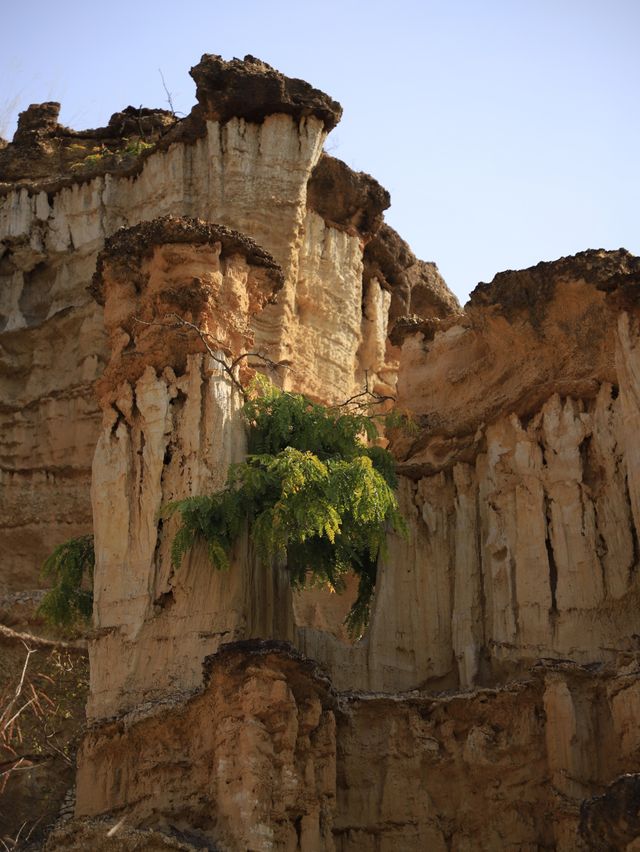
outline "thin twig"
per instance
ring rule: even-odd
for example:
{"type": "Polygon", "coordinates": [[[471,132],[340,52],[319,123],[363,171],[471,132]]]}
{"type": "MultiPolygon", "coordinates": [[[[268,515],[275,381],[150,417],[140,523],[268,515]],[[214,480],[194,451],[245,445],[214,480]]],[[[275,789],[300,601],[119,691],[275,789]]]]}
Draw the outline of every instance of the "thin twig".
{"type": "MultiPolygon", "coordinates": [[[[394,396],[378,394],[370,391],[365,391],[357,394],[338,404],[328,407],[333,410],[338,410],[349,407],[361,410],[368,410],[375,406],[379,406],[383,405],[387,402],[395,402],[396,400],[394,396]]],[[[377,417],[382,416],[379,414],[372,414],[371,417],[377,417]]]]}
{"type": "Polygon", "coordinates": [[[11,713],[21,694],[30,657],[35,651],[35,649],[31,649],[23,640],[23,644],[27,651],[27,656],[25,660],[20,680],[16,689],[14,697],[0,715],[0,723],[3,723],[1,731],[4,732],[12,721],[14,717],[5,723],[4,721],[9,714],[11,713]]]}
{"type": "Polygon", "coordinates": [[[44,818],[41,816],[34,822],[25,839],[25,842],[28,842],[33,832],[37,826],[41,821],[44,818]]]}
{"type": "Polygon", "coordinates": [[[388,395],[383,395],[370,391],[363,391],[352,396],[341,403],[332,406],[333,409],[338,409],[353,405],[359,408],[367,408],[373,405],[381,405],[388,401],[395,402],[395,397],[388,395]],[[369,402],[356,402],[356,400],[362,399],[366,398],[369,402]]]}
{"type": "Polygon", "coordinates": [[[246,402],[247,392],[235,375],[235,369],[241,361],[247,358],[257,358],[265,365],[273,369],[283,366],[282,362],[276,362],[259,352],[244,352],[229,362],[226,357],[227,347],[217,338],[209,332],[205,331],[195,324],[181,317],[175,313],[168,313],[165,318],[172,318],[174,322],[173,326],[162,322],[145,321],[137,317],[133,317],[134,322],[148,326],[158,326],[164,328],[171,328],[175,330],[181,327],[187,328],[196,333],[212,360],[222,368],[242,397],[246,402]],[[209,340],[219,346],[224,355],[222,356],[211,347],[209,340]]]}
{"type": "Polygon", "coordinates": [[[21,757],[10,769],[0,773],[0,779],[4,779],[0,785],[0,793],[3,793],[9,780],[9,776],[16,771],[21,771],[32,769],[34,765],[30,764],[31,765],[24,767],[20,765],[25,762],[25,758],[21,757]]]}
{"type": "Polygon", "coordinates": [[[170,111],[175,118],[176,112],[174,106],[171,93],[168,89],[162,70],[159,68],[158,70],[161,77],[163,87],[167,96],[167,101],[170,107],[170,111]]]}
{"type": "Polygon", "coordinates": [[[138,126],[139,134],[143,141],[147,140],[146,139],[146,135],[142,123],[142,109],[143,109],[142,105],[139,105],[137,117],[137,122],[138,126]]]}
{"type": "Polygon", "coordinates": [[[18,832],[15,837],[14,842],[17,846],[21,834],[25,826],[27,825],[27,821],[25,820],[18,831],[18,832]]]}
{"type": "Polygon", "coordinates": [[[20,755],[16,754],[15,759],[3,762],[0,766],[0,778],[10,774],[22,763],[29,760],[28,756],[20,755]],[[5,770],[4,767],[9,767],[5,770]]]}
{"type": "Polygon", "coordinates": [[[267,366],[274,370],[282,366],[286,366],[285,362],[275,362],[267,356],[260,352],[254,351],[250,351],[239,354],[232,362],[230,366],[232,370],[243,360],[249,358],[257,358],[261,360],[265,366],[267,366]]]}
{"type": "Polygon", "coordinates": [[[387,395],[382,395],[370,390],[369,385],[369,379],[368,370],[365,370],[365,385],[364,390],[352,396],[341,403],[330,407],[335,410],[353,405],[357,408],[363,409],[375,405],[381,405],[388,401],[395,402],[395,397],[387,395]],[[363,398],[367,398],[368,402],[355,402],[363,398]]]}
{"type": "Polygon", "coordinates": [[[49,741],[51,736],[54,735],[50,735],[46,737],[48,743],[48,747],[52,748],[55,752],[59,754],[68,764],[72,765],[73,761],[58,747],[53,743],[49,741]]]}
{"type": "MultiPolygon", "coordinates": [[[[3,839],[2,842],[6,850],[14,849],[18,849],[18,843],[23,830],[29,821],[25,821],[20,828],[15,838],[11,839],[12,846],[9,848],[3,839]]],[[[25,835],[23,843],[26,844],[36,828],[41,821],[43,817],[39,817],[32,825],[27,834],[25,835]]]]}
{"type": "Polygon", "coordinates": [[[2,731],[3,732],[16,720],[25,709],[35,702],[35,698],[32,698],[22,706],[3,726],[2,731]]]}

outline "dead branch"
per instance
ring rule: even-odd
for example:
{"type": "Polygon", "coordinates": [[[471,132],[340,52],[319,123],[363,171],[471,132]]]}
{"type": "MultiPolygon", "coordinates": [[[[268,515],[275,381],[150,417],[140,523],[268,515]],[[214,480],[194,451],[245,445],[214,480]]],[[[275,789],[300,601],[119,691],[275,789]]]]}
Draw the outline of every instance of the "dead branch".
{"type": "Polygon", "coordinates": [[[4,625],[0,624],[0,642],[7,642],[12,643],[20,641],[24,644],[28,643],[34,650],[41,649],[59,649],[73,653],[85,654],[86,650],[86,641],[69,642],[61,640],[54,640],[46,639],[27,633],[15,631],[4,625]]]}
{"type": "MultiPolygon", "coordinates": [[[[34,696],[16,709],[22,694],[30,658],[35,651],[22,641],[27,653],[19,681],[12,698],[0,714],[0,742],[5,750],[13,753],[16,757],[16,761],[10,761],[10,768],[0,773],[0,792],[4,791],[10,775],[17,771],[30,769],[33,765],[23,766],[27,758],[18,756],[16,750],[12,747],[11,742],[14,737],[14,725],[25,710],[34,703],[34,696]]],[[[18,740],[21,744],[22,738],[19,722],[16,726],[18,740]]]]}
{"type": "Polygon", "coordinates": [[[60,755],[67,764],[73,765],[73,761],[58,747],[50,739],[58,732],[54,732],[46,736],[47,742],[48,747],[53,749],[56,753],[60,755]]]}
{"type": "Polygon", "coordinates": [[[9,778],[13,773],[23,771],[29,771],[34,768],[34,764],[30,763],[26,758],[20,757],[9,769],[0,773],[0,793],[3,793],[9,780],[9,778]],[[28,763],[24,767],[22,763],[28,763]]]}
{"type": "Polygon", "coordinates": [[[210,333],[205,331],[195,324],[174,313],[169,313],[164,318],[174,320],[171,324],[164,322],[145,321],[137,317],[133,317],[134,322],[147,326],[157,326],[167,329],[177,330],[179,328],[185,328],[195,333],[199,338],[212,360],[221,367],[243,399],[247,400],[247,392],[235,375],[236,368],[243,359],[254,358],[260,360],[262,364],[274,370],[283,365],[283,362],[276,362],[260,352],[255,351],[243,352],[228,362],[228,348],[216,337],[210,333]],[[218,346],[219,350],[214,350],[212,344],[218,346]]]}
{"type": "Polygon", "coordinates": [[[158,71],[161,77],[162,83],[165,93],[167,97],[167,102],[170,108],[170,111],[175,118],[178,118],[178,116],[184,116],[185,114],[181,112],[176,111],[174,105],[172,95],[167,86],[162,70],[159,67],[158,71]]]}
{"type": "Polygon", "coordinates": [[[41,821],[43,817],[39,817],[33,824],[21,843],[20,842],[21,835],[28,823],[28,821],[24,821],[14,838],[10,837],[0,838],[0,842],[6,852],[11,852],[11,850],[16,850],[27,844],[37,826],[41,821]]]}
{"type": "Polygon", "coordinates": [[[4,724],[2,729],[2,733],[17,719],[24,710],[34,703],[35,699],[31,697],[23,706],[19,708],[13,716],[4,724]]]}
{"type": "Polygon", "coordinates": [[[145,133],[142,121],[142,110],[143,108],[141,104],[138,109],[137,121],[138,125],[139,133],[141,139],[146,140],[146,133],[145,133]]]}
{"type": "Polygon", "coordinates": [[[159,72],[164,90],[167,97],[167,101],[169,105],[171,113],[175,116],[176,114],[171,94],[167,87],[165,79],[162,71],[159,67],[158,72],[159,72]]]}
{"type": "Polygon", "coordinates": [[[382,405],[387,402],[394,402],[397,400],[392,396],[379,394],[369,389],[369,380],[368,371],[365,371],[365,386],[364,390],[350,397],[344,401],[331,407],[335,410],[351,406],[360,409],[369,409],[373,406],[382,405]]]}
{"type": "Polygon", "coordinates": [[[5,721],[14,708],[20,697],[24,683],[30,657],[36,651],[27,646],[25,642],[23,643],[27,651],[27,655],[24,664],[20,680],[17,687],[13,698],[0,715],[0,724],[1,726],[0,733],[4,733],[9,726],[17,717],[33,700],[32,699],[14,715],[7,721],[5,721]]]}

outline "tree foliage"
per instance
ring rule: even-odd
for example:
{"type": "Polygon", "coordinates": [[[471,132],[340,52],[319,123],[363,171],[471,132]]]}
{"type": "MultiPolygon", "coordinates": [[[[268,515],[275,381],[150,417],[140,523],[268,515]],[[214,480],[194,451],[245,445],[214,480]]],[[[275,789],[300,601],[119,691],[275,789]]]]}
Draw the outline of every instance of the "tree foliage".
{"type": "Polygon", "coordinates": [[[359,579],[358,596],[346,620],[352,634],[359,634],[368,621],[371,599],[375,585],[378,556],[384,547],[388,529],[404,530],[394,491],[397,484],[392,456],[379,446],[367,446],[362,439],[374,439],[378,432],[372,419],[362,413],[348,413],[313,403],[302,395],[280,391],[265,379],[257,381],[242,410],[249,427],[249,454],[246,460],[230,467],[225,489],[211,495],[191,497],[166,506],[165,517],[178,512],[182,521],[172,545],[172,561],[177,567],[196,540],[205,542],[212,565],[221,570],[228,567],[232,546],[247,523],[258,556],[266,563],[285,561],[293,587],[302,586],[308,579],[342,591],[346,574],[353,570],[359,579]]]}
{"type": "Polygon", "coordinates": [[[93,535],[85,535],[65,542],[57,546],[43,564],[42,574],[52,581],[53,585],[41,602],[39,610],[49,622],[62,627],[72,627],[78,620],[91,618],[93,599],[92,588],[95,559],[93,535]]]}
{"type": "MultiPolygon", "coordinates": [[[[367,623],[376,579],[378,556],[384,549],[388,530],[405,530],[395,497],[396,479],[393,457],[383,448],[365,443],[378,437],[376,423],[359,408],[354,412],[319,405],[298,394],[280,391],[263,377],[257,377],[248,394],[242,411],[248,426],[249,453],[245,461],[230,466],[225,489],[215,493],[176,501],[163,508],[163,517],[180,516],[180,524],[172,544],[172,563],[177,567],[194,544],[204,542],[213,567],[223,570],[229,567],[232,549],[241,532],[248,528],[258,556],[267,566],[278,560],[286,564],[293,587],[300,587],[309,581],[325,585],[337,592],[343,591],[347,574],[352,570],[358,578],[358,594],[346,621],[351,634],[358,635],[367,623]]],[[[66,627],[91,615],[94,556],[93,536],[82,536],[59,545],[44,563],[43,574],[54,582],[39,609],[50,622],[66,627]]]]}

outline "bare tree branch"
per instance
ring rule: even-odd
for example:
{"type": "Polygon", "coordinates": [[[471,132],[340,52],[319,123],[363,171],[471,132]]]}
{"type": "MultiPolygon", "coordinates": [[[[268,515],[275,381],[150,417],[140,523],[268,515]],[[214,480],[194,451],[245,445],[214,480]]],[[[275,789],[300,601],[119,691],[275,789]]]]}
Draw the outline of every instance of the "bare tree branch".
{"type": "Polygon", "coordinates": [[[233,359],[229,361],[228,349],[223,342],[210,333],[205,331],[195,324],[181,317],[175,313],[169,313],[164,318],[173,320],[172,324],[161,322],[153,322],[145,321],[137,317],[133,317],[134,322],[147,326],[157,326],[162,328],[176,330],[180,328],[185,328],[190,330],[198,336],[211,359],[222,368],[244,400],[247,400],[247,392],[235,375],[235,369],[242,360],[249,358],[259,359],[264,365],[274,370],[285,364],[281,362],[276,362],[260,352],[249,351],[241,353],[233,359]],[[219,347],[218,351],[213,349],[211,343],[219,347]],[[223,352],[222,357],[218,352],[223,352]]]}
{"type": "Polygon", "coordinates": [[[19,708],[13,716],[3,725],[2,732],[4,732],[20,715],[24,710],[34,703],[35,699],[31,697],[23,706],[19,708]]]}
{"type": "Polygon", "coordinates": [[[159,68],[158,70],[161,77],[163,87],[165,91],[167,97],[167,101],[170,107],[170,110],[175,117],[176,114],[171,94],[168,89],[162,70],[159,68]]]}
{"type": "Polygon", "coordinates": [[[21,843],[20,840],[22,833],[27,825],[28,821],[23,822],[15,837],[10,837],[0,838],[0,842],[5,852],[12,852],[12,850],[17,850],[29,841],[33,832],[43,818],[39,817],[33,824],[21,843]]]}
{"type": "Polygon", "coordinates": [[[177,118],[178,116],[182,116],[186,115],[182,112],[176,111],[174,105],[172,95],[167,86],[162,70],[159,67],[158,71],[161,77],[163,87],[167,97],[167,103],[169,104],[170,110],[173,116],[177,118]]]}
{"type": "Polygon", "coordinates": [[[370,390],[368,371],[365,371],[365,386],[364,390],[350,397],[344,401],[331,407],[336,410],[350,406],[362,409],[368,409],[372,406],[381,405],[389,401],[396,402],[395,397],[388,395],[383,395],[370,390]]]}
{"type": "Polygon", "coordinates": [[[0,723],[2,726],[0,732],[4,733],[11,723],[33,700],[33,698],[11,718],[7,721],[5,721],[15,706],[21,694],[25,678],[30,657],[35,651],[35,649],[31,649],[23,642],[27,652],[20,680],[17,687],[13,698],[0,715],[0,723]]]}
{"type": "Polygon", "coordinates": [[[144,140],[146,140],[146,134],[143,127],[142,120],[142,109],[143,109],[142,105],[139,105],[137,119],[138,126],[140,137],[144,140]]]}

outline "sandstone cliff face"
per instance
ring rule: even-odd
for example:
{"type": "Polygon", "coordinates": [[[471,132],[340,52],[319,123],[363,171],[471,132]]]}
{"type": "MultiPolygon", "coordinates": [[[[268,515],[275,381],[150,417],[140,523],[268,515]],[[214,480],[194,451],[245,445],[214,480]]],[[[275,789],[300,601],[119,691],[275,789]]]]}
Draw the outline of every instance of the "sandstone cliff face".
{"type": "Polygon", "coordinates": [[[94,456],[92,487],[96,564],[94,582],[94,622],[97,633],[90,646],[92,688],[88,709],[89,718],[112,716],[145,701],[200,685],[202,659],[223,641],[253,635],[286,634],[290,619],[281,604],[290,599],[286,577],[256,571],[246,540],[239,547],[233,569],[223,574],[212,570],[205,551],[194,552],[177,572],[171,565],[170,548],[177,523],[159,521],[162,507],[174,500],[221,489],[229,463],[243,459],[245,447],[236,377],[227,373],[204,349],[201,337],[184,323],[190,323],[207,335],[220,361],[253,350],[253,320],[283,285],[283,273],[271,257],[246,237],[223,227],[168,217],[116,234],[101,255],[93,288],[104,302],[104,317],[112,354],[99,385],[104,423],[94,456]],[[182,323],[176,328],[170,318],[179,315],[182,323]]]}
{"type": "Polygon", "coordinates": [[[401,347],[397,404],[412,412],[421,429],[418,437],[398,433],[393,444],[399,459],[401,505],[409,526],[408,538],[394,540],[381,568],[371,627],[364,643],[349,651],[313,629],[301,630],[301,647],[331,667],[337,685],[379,690],[465,687],[496,682],[514,674],[541,657],[567,657],[580,662],[615,660],[618,653],[637,648],[638,536],[636,427],[638,398],[636,358],[637,310],[631,295],[637,285],[638,261],[625,253],[588,253],[499,279],[475,292],[465,312],[442,320],[399,319],[391,336],[401,347]]]}
{"type": "Polygon", "coordinates": [[[640,423],[640,261],[625,252],[590,252],[498,277],[477,289],[463,312],[433,266],[418,260],[381,218],[389,196],[374,180],[321,153],[324,137],[340,117],[340,106],[302,81],[288,79],[252,57],[229,62],[207,55],[193,70],[198,103],[183,122],[161,111],[123,111],[104,128],[78,134],[58,126],[56,105],[40,105],[23,114],[14,142],[0,150],[0,333],[2,553],[11,553],[0,579],[6,589],[32,587],[38,562],[59,540],[93,529],[96,547],[95,602],[87,731],[79,758],[75,821],[51,835],[47,849],[421,850],[638,848],[635,800],[639,765],[638,534],[640,519],[640,462],[635,439],[640,423]],[[255,369],[268,370],[275,383],[332,403],[366,387],[393,396],[418,427],[391,435],[408,535],[393,539],[379,570],[371,624],[359,643],[348,642],[340,623],[349,601],[314,590],[292,595],[284,566],[258,566],[247,535],[238,543],[230,572],[217,574],[197,546],[176,571],[168,553],[176,522],[160,518],[167,501],[220,488],[230,464],[245,455],[239,384],[255,369]]]}
{"type": "Polygon", "coordinates": [[[635,647],[637,600],[637,470],[635,430],[638,394],[635,378],[637,309],[629,303],[622,307],[616,294],[635,286],[639,262],[625,253],[588,253],[533,270],[544,286],[525,292],[533,272],[513,273],[508,285],[499,278],[481,305],[482,290],[475,293],[464,315],[407,335],[403,345],[399,381],[399,404],[409,407],[423,427],[417,441],[399,437],[396,445],[406,477],[402,494],[413,532],[405,543],[399,541],[383,571],[370,643],[384,654],[389,675],[375,675],[375,688],[408,688],[438,678],[465,686],[491,681],[540,656],[562,656],[581,661],[606,660],[635,647]],[[497,285],[504,286],[515,304],[491,298],[497,285]]]}
{"type": "MultiPolygon", "coordinates": [[[[83,743],[78,780],[78,812],[86,816],[50,839],[51,849],[109,848],[105,834],[118,823],[188,840],[187,849],[262,850],[410,850],[625,849],[635,834],[620,816],[631,807],[615,780],[622,771],[639,768],[639,743],[630,720],[637,717],[638,655],[629,655],[625,669],[584,667],[568,662],[539,662],[527,679],[499,688],[436,695],[420,692],[389,694],[334,692],[321,670],[284,643],[257,641],[227,645],[205,662],[204,685],[186,700],[149,703],[118,719],[90,729],[83,743]],[[622,838],[621,845],[591,844],[606,837],[622,838]],[[601,799],[587,800],[594,790],[603,791],[601,799]],[[607,835],[598,832],[597,823],[607,826],[607,835]],[[90,822],[109,813],[107,822],[90,822]]],[[[130,838],[123,832],[121,849],[155,849],[152,838],[130,838]]]]}
{"type": "Polygon", "coordinates": [[[307,206],[307,186],[320,157],[324,138],[340,117],[340,106],[302,81],[289,80],[253,58],[229,63],[208,55],[191,71],[198,85],[198,106],[180,123],[162,111],[128,109],[113,116],[107,128],[75,133],[57,124],[57,104],[45,104],[23,113],[15,140],[0,152],[0,344],[2,520],[0,527],[2,551],[12,554],[1,581],[6,591],[34,586],[41,561],[54,544],[91,529],[89,490],[91,459],[99,431],[100,413],[91,389],[107,359],[102,311],[87,292],[103,242],[118,229],[169,214],[196,217],[225,225],[251,237],[273,256],[284,272],[284,286],[277,302],[263,312],[255,328],[256,346],[290,365],[281,382],[323,399],[340,400],[361,385],[366,369],[388,385],[396,380],[381,361],[387,322],[385,301],[373,296],[363,314],[363,246],[389,199],[369,176],[354,175],[343,165],[320,173],[312,199],[321,212],[307,206]],[[323,191],[344,198],[342,210],[321,201],[323,191]],[[358,354],[365,338],[367,353],[361,365],[358,354]]]}
{"type": "MultiPolygon", "coordinates": [[[[245,777],[242,796],[260,816],[261,837],[227,834],[215,817],[203,831],[227,849],[360,849],[379,848],[433,849],[589,848],[588,836],[578,838],[580,804],[614,783],[620,772],[638,770],[638,745],[633,734],[638,673],[634,445],[629,427],[637,416],[634,360],[637,319],[632,298],[637,262],[627,255],[589,255],[544,267],[545,304],[536,304],[536,292],[513,313],[504,304],[474,307],[439,323],[414,320],[396,325],[394,336],[406,334],[400,359],[400,399],[410,402],[423,429],[418,438],[396,437],[402,472],[401,504],[409,526],[408,539],[394,542],[381,569],[371,626],[364,640],[352,647],[321,628],[317,614],[305,622],[300,602],[292,608],[285,580],[267,592],[242,578],[251,575],[251,555],[240,555],[233,587],[214,588],[210,572],[184,593],[179,574],[163,589],[172,601],[166,613],[149,609],[156,592],[140,588],[140,616],[122,646],[134,593],[115,589],[113,627],[93,645],[95,679],[90,710],[96,720],[127,710],[121,756],[111,764],[112,722],[99,722],[86,742],[79,771],[108,773],[152,749],[148,765],[166,765],[149,744],[164,737],[137,724],[134,707],[146,699],[165,725],[176,724],[163,712],[167,699],[181,716],[199,698],[197,660],[224,640],[254,635],[288,638],[324,665],[338,691],[329,703],[336,732],[329,748],[335,768],[326,783],[322,808],[313,793],[315,840],[301,840],[300,826],[309,813],[298,803],[285,815],[260,803],[266,795],[287,797],[288,782],[270,768],[261,792],[245,777]],[[505,372],[518,366],[514,327],[530,346],[518,386],[505,380],[505,372]],[[209,589],[202,618],[220,628],[216,636],[199,626],[198,593],[209,589]],[[251,600],[264,615],[278,610],[284,619],[251,623],[251,600]],[[476,407],[462,407],[444,382],[457,383],[476,407]],[[551,657],[518,683],[502,686],[510,677],[526,674],[540,657],[551,657]],[[421,381],[428,394],[408,396],[405,383],[421,381]],[[456,375],[450,362],[475,365],[469,376],[456,375]],[[474,361],[463,350],[464,338],[486,358],[474,361]],[[115,658],[136,659],[124,679],[115,658]],[[432,690],[452,689],[448,698],[434,698],[432,690]],[[201,630],[196,643],[184,634],[193,627],[201,630]],[[160,656],[152,643],[160,638],[165,650],[160,656]],[[459,695],[455,689],[485,686],[459,695]]],[[[160,827],[184,812],[183,802],[149,796],[149,776],[123,784],[105,775],[103,798],[79,798],[78,816],[126,813],[136,826],[160,827]]],[[[176,293],[177,274],[193,275],[195,257],[182,254],[172,267],[164,255],[162,288],[147,274],[151,294],[176,293]]],[[[259,728],[280,755],[258,701],[239,729],[259,728]]],[[[137,581],[162,574],[162,559],[136,570],[137,581]]],[[[127,277],[111,284],[115,306],[123,306],[127,277]]],[[[164,431],[185,444],[192,433],[170,424],[164,431]]],[[[210,796],[217,807],[231,807],[219,790],[210,796]]],[[[184,825],[203,825],[202,818],[190,813],[184,825]]],[[[141,488],[124,488],[119,504],[141,488]]],[[[95,518],[110,516],[98,501],[95,518]]],[[[297,776],[295,756],[285,777],[297,776]]],[[[170,463],[160,480],[171,482],[170,463]]],[[[239,665],[252,671],[251,656],[239,665]]],[[[148,302],[165,311],[155,295],[148,302]]],[[[186,740],[179,751],[192,754],[186,740]]],[[[125,551],[112,564],[123,564],[125,551]]]]}
{"type": "Polygon", "coordinates": [[[334,703],[327,680],[285,646],[260,642],[231,644],[205,662],[205,686],[184,704],[167,703],[141,708],[111,724],[101,725],[85,737],[78,779],[78,812],[91,816],[117,811],[135,826],[174,827],[192,831],[226,849],[333,849],[332,826],[336,792],[336,741],[334,703]]]}

